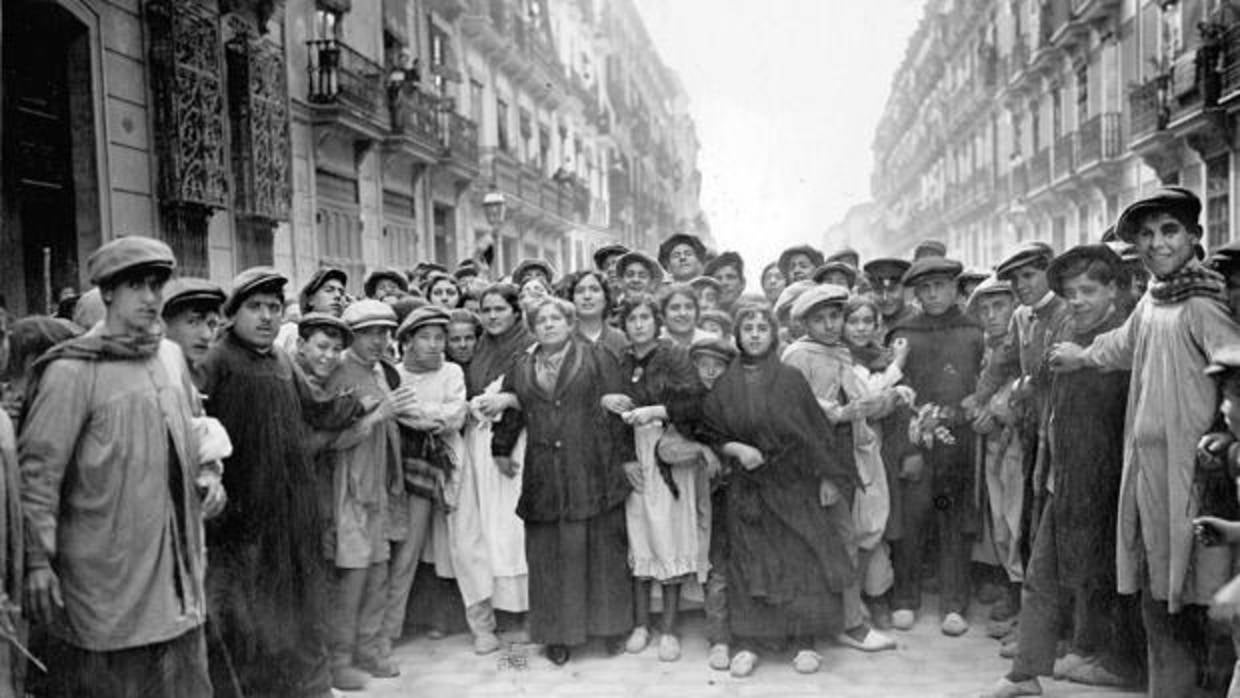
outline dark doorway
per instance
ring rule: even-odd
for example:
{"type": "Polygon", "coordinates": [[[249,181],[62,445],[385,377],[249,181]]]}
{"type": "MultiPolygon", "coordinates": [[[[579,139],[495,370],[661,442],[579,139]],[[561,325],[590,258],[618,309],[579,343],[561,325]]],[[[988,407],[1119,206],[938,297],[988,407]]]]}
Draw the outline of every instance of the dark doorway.
{"type": "Polygon", "coordinates": [[[454,268],[456,264],[455,209],[452,207],[435,204],[433,208],[433,247],[434,261],[450,269],[454,268]]]}
{"type": "Polygon", "coordinates": [[[82,203],[97,203],[89,42],[86,27],[57,4],[32,0],[5,0],[3,10],[2,58],[3,74],[2,154],[0,176],[3,198],[2,247],[20,253],[3,255],[4,289],[12,310],[21,313],[50,311],[62,288],[71,287],[79,291],[79,235],[84,232],[98,244],[98,211],[78,211],[82,203]],[[82,231],[81,213],[95,219],[87,231],[82,231]]]}

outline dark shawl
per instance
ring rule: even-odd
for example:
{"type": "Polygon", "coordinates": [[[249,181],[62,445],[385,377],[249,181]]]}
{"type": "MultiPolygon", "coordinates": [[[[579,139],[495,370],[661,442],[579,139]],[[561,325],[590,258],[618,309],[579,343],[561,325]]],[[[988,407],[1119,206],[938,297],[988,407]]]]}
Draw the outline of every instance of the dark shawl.
{"type": "Polygon", "coordinates": [[[518,358],[534,344],[534,339],[521,318],[517,318],[509,329],[501,335],[497,336],[484,332],[478,343],[475,354],[466,371],[467,389],[467,397],[471,398],[482,393],[489,384],[509,371],[518,358]]]}
{"type": "Polygon", "coordinates": [[[773,353],[750,367],[739,359],[733,362],[705,399],[702,410],[703,434],[715,446],[735,441],[761,450],[766,463],[752,471],[736,468],[727,492],[727,527],[733,563],[729,569],[739,571],[743,578],[736,582],[750,597],[761,597],[771,604],[794,604],[798,598],[841,591],[851,583],[854,571],[845,547],[845,534],[832,522],[830,513],[819,504],[819,483],[826,478],[834,483],[842,495],[841,505],[851,501],[858,481],[851,439],[843,440],[825,417],[802,373],[780,363],[773,353]]]}

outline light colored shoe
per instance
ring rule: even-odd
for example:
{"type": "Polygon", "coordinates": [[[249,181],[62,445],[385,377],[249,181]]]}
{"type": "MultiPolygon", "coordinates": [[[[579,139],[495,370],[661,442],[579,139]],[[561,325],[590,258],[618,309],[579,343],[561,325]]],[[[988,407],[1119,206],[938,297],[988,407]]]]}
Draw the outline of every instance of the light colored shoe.
{"type": "Polygon", "coordinates": [[[497,635],[490,632],[475,635],[473,641],[473,646],[475,654],[480,655],[486,655],[498,651],[501,647],[501,642],[497,635]]]}
{"type": "Polygon", "coordinates": [[[892,626],[898,630],[907,631],[911,630],[914,626],[916,621],[916,612],[910,609],[898,609],[892,613],[892,626]]]}
{"type": "Polygon", "coordinates": [[[894,638],[870,628],[867,632],[863,640],[859,641],[855,639],[847,633],[840,633],[835,640],[841,645],[866,652],[875,652],[896,649],[897,644],[894,638]]]}
{"type": "Polygon", "coordinates": [[[334,667],[331,670],[331,678],[332,688],[341,691],[360,691],[366,688],[370,675],[360,669],[350,665],[334,667]]]}
{"type": "Polygon", "coordinates": [[[1085,657],[1075,653],[1070,653],[1060,658],[1055,660],[1053,667],[1053,678],[1057,680],[1061,680],[1065,679],[1067,672],[1084,663],[1088,660],[1085,657]]]}
{"type": "Polygon", "coordinates": [[[1004,642],[1001,647],[999,652],[999,656],[1004,659],[1015,659],[1020,651],[1020,645],[1019,638],[1017,637],[1004,642]]]}
{"type": "Polygon", "coordinates": [[[810,674],[817,673],[821,667],[822,662],[822,658],[820,654],[812,650],[801,650],[795,656],[792,663],[795,671],[801,674],[810,674]]]}
{"type": "Polygon", "coordinates": [[[673,662],[678,660],[681,655],[681,648],[678,638],[673,634],[669,633],[665,633],[660,636],[658,651],[658,657],[660,661],[667,662],[673,662]]]}
{"type": "Polygon", "coordinates": [[[944,618],[941,624],[941,632],[945,635],[951,637],[958,637],[965,634],[969,628],[967,621],[958,613],[953,612],[947,614],[944,618]]]}
{"type": "Polygon", "coordinates": [[[1133,684],[1134,682],[1118,675],[1106,668],[1095,658],[1091,658],[1065,671],[1063,676],[1071,682],[1085,685],[1107,687],[1125,687],[1133,684]]]}
{"type": "Polygon", "coordinates": [[[758,662],[758,657],[754,652],[743,650],[732,657],[729,666],[731,676],[737,678],[744,678],[750,676],[753,672],[758,662]]]}
{"type": "Polygon", "coordinates": [[[1042,695],[1042,689],[1036,678],[1018,682],[1013,682],[1005,677],[1000,679],[992,689],[979,694],[977,698],[1017,698],[1023,696],[1035,696],[1042,695]]]}
{"type": "Polygon", "coordinates": [[[650,634],[648,629],[644,626],[637,626],[631,633],[625,645],[626,652],[636,654],[641,652],[648,646],[650,639],[650,634]]]}
{"type": "Polygon", "coordinates": [[[730,667],[730,653],[728,645],[720,643],[712,645],[709,650],[708,662],[710,667],[715,670],[720,671],[728,670],[730,667]]]}

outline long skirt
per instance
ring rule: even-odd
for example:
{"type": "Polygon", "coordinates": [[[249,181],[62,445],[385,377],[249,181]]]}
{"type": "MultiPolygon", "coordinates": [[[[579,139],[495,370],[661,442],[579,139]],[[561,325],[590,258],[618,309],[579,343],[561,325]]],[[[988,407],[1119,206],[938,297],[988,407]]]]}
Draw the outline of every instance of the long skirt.
{"type": "Polygon", "coordinates": [[[672,468],[672,479],[679,491],[676,497],[658,469],[656,448],[665,428],[657,423],[634,428],[636,453],[644,478],[644,491],[630,494],[626,503],[626,517],[629,540],[629,561],[635,577],[662,582],[675,580],[686,575],[696,575],[701,582],[705,581],[709,540],[709,520],[701,521],[699,515],[699,489],[702,479],[700,469],[690,466],[680,466],[672,468]]]}
{"type": "Polygon", "coordinates": [[[626,562],[627,546],[624,509],[617,507],[585,521],[564,521],[548,523],[525,522],[525,547],[529,570],[529,629],[532,642],[541,644],[581,645],[590,637],[616,637],[627,633],[633,628],[633,602],[632,587],[626,562]]]}

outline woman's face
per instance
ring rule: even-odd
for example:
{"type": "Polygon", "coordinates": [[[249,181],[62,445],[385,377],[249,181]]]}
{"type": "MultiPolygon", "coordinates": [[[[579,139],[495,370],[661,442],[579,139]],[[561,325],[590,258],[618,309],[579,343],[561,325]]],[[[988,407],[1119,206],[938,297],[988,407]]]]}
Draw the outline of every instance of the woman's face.
{"type": "Polygon", "coordinates": [[[740,349],[747,355],[753,357],[763,355],[770,347],[774,339],[773,327],[765,315],[753,314],[744,318],[740,325],[740,349]]]}
{"type": "Polygon", "coordinates": [[[568,340],[572,327],[565,315],[556,305],[549,303],[541,307],[536,313],[534,327],[536,339],[543,348],[557,350],[568,340]]]}
{"type": "Polygon", "coordinates": [[[624,325],[626,334],[631,343],[638,346],[647,345],[657,340],[658,324],[650,307],[642,305],[634,309],[625,317],[624,325]]]}
{"type": "Polygon", "coordinates": [[[533,276],[525,281],[520,290],[519,301],[526,313],[530,312],[537,302],[550,295],[550,291],[541,276],[533,276]]]}
{"type": "Polygon", "coordinates": [[[429,300],[431,304],[450,310],[458,307],[460,303],[460,293],[455,283],[447,279],[442,279],[435,282],[429,290],[429,300]]]}
{"type": "Polygon", "coordinates": [[[484,330],[491,335],[501,335],[508,331],[517,319],[517,314],[504,297],[497,293],[491,293],[481,299],[480,313],[483,321],[484,330]]]}
{"type": "Polygon", "coordinates": [[[446,349],[448,358],[459,364],[468,364],[472,359],[476,349],[477,337],[473,323],[465,322],[451,323],[448,328],[446,349]]]}
{"type": "Polygon", "coordinates": [[[763,291],[767,298],[773,302],[786,287],[787,283],[781,271],[776,267],[772,267],[763,274],[762,281],[763,291]]]}
{"type": "Polygon", "coordinates": [[[442,326],[430,325],[418,329],[406,339],[403,349],[406,356],[422,362],[433,360],[444,353],[446,333],[442,326]]]}
{"type": "Polygon", "coordinates": [[[651,282],[651,275],[649,269],[643,264],[636,262],[632,262],[624,269],[623,276],[624,286],[627,292],[634,294],[648,292],[651,282]]]}
{"type": "Polygon", "coordinates": [[[852,312],[846,319],[844,329],[844,339],[850,344],[856,346],[864,346],[873,342],[877,326],[877,320],[873,309],[868,306],[861,306],[852,312]]]}
{"type": "Polygon", "coordinates": [[[695,299],[683,293],[677,293],[670,298],[665,306],[664,319],[669,332],[678,335],[687,335],[692,333],[696,325],[698,313],[695,299]]]}
{"type": "Polygon", "coordinates": [[[573,290],[573,302],[580,317],[593,318],[601,317],[606,312],[606,297],[602,286],[596,276],[590,274],[581,278],[573,290]]]}

